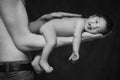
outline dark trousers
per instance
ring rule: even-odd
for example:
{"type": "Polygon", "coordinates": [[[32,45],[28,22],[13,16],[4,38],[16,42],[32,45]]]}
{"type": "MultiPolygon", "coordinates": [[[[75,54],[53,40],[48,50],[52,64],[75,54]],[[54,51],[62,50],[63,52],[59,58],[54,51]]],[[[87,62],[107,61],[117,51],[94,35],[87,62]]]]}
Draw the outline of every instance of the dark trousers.
{"type": "Polygon", "coordinates": [[[0,80],[34,80],[33,77],[33,70],[31,65],[30,62],[26,61],[15,61],[13,62],[0,62],[0,80]]]}

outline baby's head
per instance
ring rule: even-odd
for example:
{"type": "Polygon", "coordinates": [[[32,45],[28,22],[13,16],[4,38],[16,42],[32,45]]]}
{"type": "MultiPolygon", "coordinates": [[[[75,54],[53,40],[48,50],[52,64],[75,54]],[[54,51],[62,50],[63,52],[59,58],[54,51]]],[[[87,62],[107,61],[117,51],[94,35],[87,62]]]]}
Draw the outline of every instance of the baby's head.
{"type": "Polygon", "coordinates": [[[93,34],[98,34],[99,33],[104,35],[108,33],[112,30],[113,24],[113,23],[109,16],[101,14],[97,14],[90,16],[87,20],[85,26],[85,31],[86,31],[93,34]]]}

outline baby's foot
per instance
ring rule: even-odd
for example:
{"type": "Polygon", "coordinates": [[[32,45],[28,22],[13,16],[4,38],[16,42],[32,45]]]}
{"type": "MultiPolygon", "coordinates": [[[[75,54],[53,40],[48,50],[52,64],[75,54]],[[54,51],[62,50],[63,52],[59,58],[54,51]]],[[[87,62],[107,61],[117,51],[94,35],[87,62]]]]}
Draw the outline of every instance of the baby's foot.
{"type": "Polygon", "coordinates": [[[52,67],[45,61],[40,61],[41,68],[42,67],[45,71],[47,73],[51,73],[53,71],[53,67],[52,67]]]}
{"type": "Polygon", "coordinates": [[[34,59],[31,63],[32,66],[36,72],[37,73],[39,74],[40,73],[43,71],[39,64],[39,62],[36,62],[34,59]]]}

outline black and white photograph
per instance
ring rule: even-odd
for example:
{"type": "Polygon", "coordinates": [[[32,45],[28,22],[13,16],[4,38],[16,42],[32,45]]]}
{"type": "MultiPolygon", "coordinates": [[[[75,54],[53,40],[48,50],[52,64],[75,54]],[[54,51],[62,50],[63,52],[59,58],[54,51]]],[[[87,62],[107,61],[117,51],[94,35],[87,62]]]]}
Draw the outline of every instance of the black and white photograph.
{"type": "Polygon", "coordinates": [[[120,80],[119,74],[120,72],[120,18],[120,14],[119,1],[115,0],[0,0],[0,80],[120,80]]]}

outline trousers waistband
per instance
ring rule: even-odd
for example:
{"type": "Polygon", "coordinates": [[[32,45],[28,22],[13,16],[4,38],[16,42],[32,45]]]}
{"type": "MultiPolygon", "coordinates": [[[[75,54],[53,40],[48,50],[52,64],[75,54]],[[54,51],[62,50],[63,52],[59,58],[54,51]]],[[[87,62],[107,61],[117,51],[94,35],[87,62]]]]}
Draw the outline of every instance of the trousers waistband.
{"type": "Polygon", "coordinates": [[[30,71],[31,70],[32,72],[33,69],[30,62],[28,61],[14,61],[12,62],[0,62],[0,72],[9,72],[22,71],[30,71]]]}

